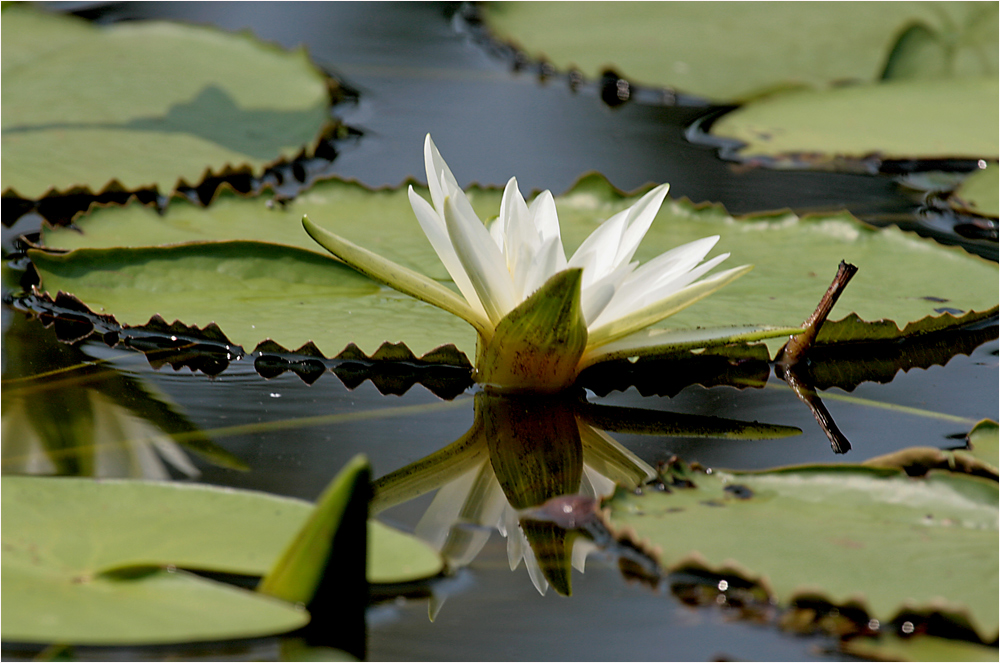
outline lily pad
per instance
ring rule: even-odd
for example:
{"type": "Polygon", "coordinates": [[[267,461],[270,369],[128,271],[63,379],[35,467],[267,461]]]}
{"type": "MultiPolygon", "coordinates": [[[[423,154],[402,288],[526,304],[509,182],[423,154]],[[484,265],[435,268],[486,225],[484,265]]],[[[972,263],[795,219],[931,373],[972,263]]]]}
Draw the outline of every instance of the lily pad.
{"type": "MultiPolygon", "coordinates": [[[[77,220],[79,231],[66,228],[44,229],[42,240],[46,248],[71,251],[62,257],[31,251],[45,291],[72,293],[96,312],[111,314],[123,325],[141,326],[157,314],[201,327],[216,321],[230,340],[250,349],[268,337],[286,348],[298,348],[310,340],[331,357],[353,342],[369,356],[384,342],[403,342],[417,356],[451,342],[469,358],[475,354],[475,332],[466,323],[433,307],[365,282],[328,256],[300,228],[302,215],[355,243],[451,286],[445,271],[415,219],[404,190],[371,191],[353,183],[334,181],[319,184],[283,208],[269,209],[261,199],[246,199],[227,192],[206,209],[175,199],[163,216],[137,203],[120,208],[99,209],[77,220]],[[238,239],[301,249],[232,244],[238,239]],[[189,242],[200,244],[143,249],[189,242]]],[[[756,263],[755,271],[657,326],[685,329],[763,324],[795,328],[809,315],[825,291],[841,258],[861,267],[835,310],[856,312],[863,320],[893,319],[901,324],[936,315],[935,309],[986,310],[997,304],[995,263],[893,228],[872,230],[846,213],[802,218],[789,214],[735,220],[718,207],[697,208],[685,202],[667,201],[635,256],[644,262],[681,243],[717,233],[722,236],[717,250],[733,252],[727,264],[756,263]]],[[[590,176],[556,201],[567,251],[573,250],[600,222],[635,202],[635,197],[621,196],[600,176],[590,176]]],[[[499,211],[500,191],[472,189],[469,195],[481,218],[489,218],[499,211]]],[[[771,341],[772,352],[782,343],[771,341]]]]}
{"type": "Polygon", "coordinates": [[[741,150],[742,155],[819,154],[854,158],[876,153],[886,158],[996,158],[998,141],[998,85],[996,74],[988,78],[892,81],[876,84],[850,86],[824,90],[796,90],[756,100],[726,115],[713,125],[711,131],[715,135],[739,140],[746,144],[741,150]]]}
{"type": "Polygon", "coordinates": [[[304,51],[290,53],[246,35],[230,34],[203,27],[157,22],[123,23],[99,28],[79,19],[47,14],[33,7],[17,5],[3,8],[3,73],[2,156],[5,191],[34,200],[53,190],[61,192],[82,188],[96,193],[114,185],[130,190],[154,187],[171,191],[180,181],[195,185],[207,174],[245,167],[259,173],[266,165],[292,157],[313,144],[328,122],[329,97],[325,77],[308,60],[304,51]]]}
{"type": "Polygon", "coordinates": [[[970,432],[968,437],[970,449],[968,453],[995,468],[1000,467],[1000,427],[996,421],[986,419],[978,423],[970,432]]]}
{"type": "MultiPolygon", "coordinates": [[[[3,639],[12,641],[94,643],[166,642],[241,637],[289,631],[308,622],[308,614],[294,606],[171,568],[253,575],[266,574],[314,509],[308,502],[259,493],[180,483],[7,476],[3,481],[3,603],[21,606],[3,619],[3,639]]],[[[375,581],[422,578],[441,572],[441,558],[418,540],[373,523],[370,527],[369,579],[375,581]],[[391,554],[379,549],[391,545],[391,554]]]]}
{"type": "Polygon", "coordinates": [[[663,566],[669,570],[698,567],[716,573],[734,573],[760,585],[784,605],[798,599],[822,599],[835,605],[861,607],[872,617],[886,623],[903,611],[940,612],[973,629],[985,643],[996,639],[998,630],[997,573],[998,483],[978,477],[934,470],[918,480],[898,471],[845,465],[841,466],[808,466],[758,473],[684,473],[695,487],[640,495],[620,491],[607,503],[609,523],[619,531],[629,530],[656,549],[663,566]]]}
{"type": "Polygon", "coordinates": [[[864,637],[850,639],[842,644],[844,651],[853,656],[867,660],[886,661],[995,661],[998,657],[997,647],[924,635],[905,637],[889,633],[885,633],[876,638],[864,637]]]}
{"type": "Polygon", "coordinates": [[[992,217],[1000,216],[1000,168],[994,161],[984,169],[976,171],[965,180],[955,192],[951,200],[953,206],[965,210],[992,217]]]}
{"type": "Polygon", "coordinates": [[[503,2],[486,4],[483,11],[487,26],[501,39],[513,41],[533,56],[548,59],[559,69],[578,68],[587,76],[597,77],[608,67],[641,84],[675,87],[681,91],[722,101],[744,100],[777,88],[801,85],[820,87],[843,80],[874,81],[881,77],[891,62],[898,77],[915,62],[921,74],[929,71],[936,75],[995,75],[997,71],[997,41],[995,5],[959,5],[955,3],[735,3],[720,11],[718,5],[690,2],[650,3],[593,2],[574,4],[555,2],[503,2]],[[921,27],[920,50],[912,38],[904,39],[914,25],[921,27]],[[898,47],[901,40],[910,43],[910,48],[898,47]]]}

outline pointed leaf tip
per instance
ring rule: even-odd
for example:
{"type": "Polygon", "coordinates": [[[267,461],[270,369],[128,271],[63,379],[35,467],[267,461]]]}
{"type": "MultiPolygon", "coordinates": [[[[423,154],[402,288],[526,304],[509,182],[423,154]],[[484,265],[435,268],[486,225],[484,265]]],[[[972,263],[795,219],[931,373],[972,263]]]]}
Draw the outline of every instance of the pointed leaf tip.
{"type": "MultiPolygon", "coordinates": [[[[370,466],[366,457],[360,454],[353,457],[334,478],[319,498],[311,515],[258,587],[259,592],[293,603],[309,605],[328,572],[331,561],[338,557],[356,557],[334,547],[335,539],[342,523],[355,520],[347,518],[350,511],[363,509],[366,522],[370,492],[370,466]]],[[[366,546],[366,530],[352,537],[338,537],[337,544],[366,546]]],[[[356,571],[364,576],[364,565],[359,569],[343,569],[344,573],[350,574],[356,571]]]]}

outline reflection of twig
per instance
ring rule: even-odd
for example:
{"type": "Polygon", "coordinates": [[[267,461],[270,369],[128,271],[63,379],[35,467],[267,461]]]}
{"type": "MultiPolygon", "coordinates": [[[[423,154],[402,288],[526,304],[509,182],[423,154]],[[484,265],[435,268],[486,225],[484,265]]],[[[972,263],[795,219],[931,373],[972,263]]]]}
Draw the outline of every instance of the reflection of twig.
{"type": "Polygon", "coordinates": [[[807,379],[803,378],[795,369],[795,365],[785,366],[779,366],[775,367],[777,375],[789,385],[795,394],[810,410],[819,425],[830,441],[834,453],[841,454],[848,452],[852,448],[850,442],[841,432],[820,398],[807,379]]]}
{"type": "Polygon", "coordinates": [[[813,313],[804,323],[805,332],[801,334],[791,337],[778,355],[777,359],[780,363],[791,365],[801,360],[812,345],[822,326],[845,287],[858,270],[856,266],[841,261],[836,276],[813,313]]]}
{"type": "Polygon", "coordinates": [[[857,271],[858,267],[841,261],[833,281],[812,314],[804,323],[804,333],[791,337],[778,354],[775,367],[775,374],[789,385],[795,394],[809,409],[828,438],[835,453],[840,454],[848,452],[851,448],[851,444],[838,428],[832,417],[813,387],[812,381],[808,376],[806,359],[808,352],[841,293],[857,271]]]}

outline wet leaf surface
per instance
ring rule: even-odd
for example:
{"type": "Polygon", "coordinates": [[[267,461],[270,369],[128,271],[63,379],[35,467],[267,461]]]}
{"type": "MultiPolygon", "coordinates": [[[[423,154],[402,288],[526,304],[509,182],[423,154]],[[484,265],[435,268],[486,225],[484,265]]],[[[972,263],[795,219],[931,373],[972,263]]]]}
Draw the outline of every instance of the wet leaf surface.
{"type": "Polygon", "coordinates": [[[191,25],[151,22],[96,27],[80,19],[51,15],[26,6],[11,6],[3,10],[3,148],[4,188],[25,198],[37,199],[52,189],[65,192],[78,187],[96,193],[108,188],[172,190],[181,180],[194,186],[209,172],[245,169],[258,173],[265,165],[291,158],[315,142],[328,120],[329,97],[324,76],[308,62],[304,52],[289,53],[249,37],[191,25]]]}
{"type": "Polygon", "coordinates": [[[936,470],[917,480],[897,471],[843,465],[802,467],[755,473],[686,473],[694,487],[636,495],[620,491],[608,502],[610,525],[656,547],[665,569],[701,568],[716,573],[732,573],[762,585],[783,605],[796,600],[817,598],[834,605],[860,607],[870,616],[886,623],[902,611],[940,612],[958,623],[970,625],[986,643],[997,638],[997,483],[988,479],[936,470]]]}

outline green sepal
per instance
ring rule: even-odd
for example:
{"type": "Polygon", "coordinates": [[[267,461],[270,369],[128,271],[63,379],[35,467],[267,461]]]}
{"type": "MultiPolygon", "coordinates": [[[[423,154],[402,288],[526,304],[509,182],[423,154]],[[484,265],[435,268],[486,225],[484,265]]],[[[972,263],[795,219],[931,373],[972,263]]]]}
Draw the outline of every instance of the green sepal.
{"type": "Polygon", "coordinates": [[[581,305],[582,269],[567,269],[553,276],[538,290],[504,317],[498,324],[492,338],[485,344],[481,338],[477,353],[476,380],[488,390],[512,393],[530,391],[544,393],[558,392],[571,386],[576,378],[579,360],[587,344],[588,332],[581,305]]]}
{"type": "Polygon", "coordinates": [[[424,275],[382,257],[314,224],[304,215],[301,223],[310,237],[339,259],[359,272],[374,280],[398,291],[442,309],[459,317],[469,323],[482,335],[489,336],[492,332],[489,321],[474,311],[462,297],[446,287],[424,275]]]}

